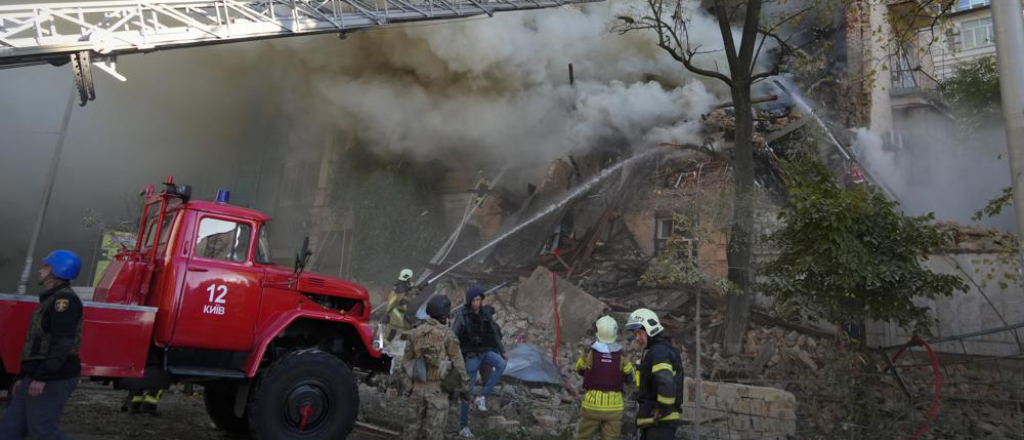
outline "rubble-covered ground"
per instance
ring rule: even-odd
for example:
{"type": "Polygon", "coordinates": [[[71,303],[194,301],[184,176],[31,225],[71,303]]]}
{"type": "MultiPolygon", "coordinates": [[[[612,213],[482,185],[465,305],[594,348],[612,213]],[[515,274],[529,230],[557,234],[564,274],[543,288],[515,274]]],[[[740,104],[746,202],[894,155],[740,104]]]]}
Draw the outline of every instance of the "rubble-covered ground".
{"type": "MultiPolygon", "coordinates": [[[[65,434],[76,440],[118,440],[141,439],[180,440],[241,440],[249,437],[228,434],[216,428],[205,412],[201,386],[196,386],[193,395],[185,394],[183,386],[174,386],[164,397],[160,405],[160,415],[137,414],[133,415],[121,411],[122,401],[127,392],[83,381],[71,398],[64,412],[61,426],[65,434]]],[[[383,437],[358,429],[348,438],[355,440],[369,440],[383,437]]],[[[6,401],[0,401],[0,410],[6,405],[6,401]]]]}

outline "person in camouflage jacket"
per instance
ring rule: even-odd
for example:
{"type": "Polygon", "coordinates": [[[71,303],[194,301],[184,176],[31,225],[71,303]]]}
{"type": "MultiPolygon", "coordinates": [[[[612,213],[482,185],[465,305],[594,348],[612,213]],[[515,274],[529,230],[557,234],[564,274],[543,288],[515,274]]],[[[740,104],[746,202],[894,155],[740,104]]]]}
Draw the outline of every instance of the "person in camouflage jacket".
{"type": "Polygon", "coordinates": [[[446,425],[449,403],[449,395],[454,392],[466,393],[460,386],[468,381],[468,376],[458,340],[446,323],[451,310],[451,304],[447,297],[439,295],[430,299],[426,309],[429,319],[412,330],[403,356],[403,388],[410,392],[407,422],[403,437],[409,439],[440,440],[444,438],[443,430],[446,425]],[[444,389],[441,381],[454,383],[461,389],[444,389]],[[457,374],[456,380],[445,380],[449,374],[457,374]]]}

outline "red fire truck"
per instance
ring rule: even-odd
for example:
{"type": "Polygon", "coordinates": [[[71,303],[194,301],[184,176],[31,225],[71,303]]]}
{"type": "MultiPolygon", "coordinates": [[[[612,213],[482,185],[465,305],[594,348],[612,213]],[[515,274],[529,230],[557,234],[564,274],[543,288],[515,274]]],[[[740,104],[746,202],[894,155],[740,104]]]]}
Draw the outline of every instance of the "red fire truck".
{"type": "MultiPolygon", "coordinates": [[[[345,439],[355,424],[359,403],[356,370],[372,374],[389,370],[391,360],[380,352],[368,320],[372,308],[366,288],[349,282],[302,271],[310,255],[307,238],[291,269],[272,264],[266,227],[270,218],[261,212],[228,204],[226,197],[215,202],[190,200],[191,188],[166,179],[162,191],[146,190],[135,247],[123,249],[102,276],[92,300],[85,302],[81,355],[84,376],[122,388],[139,389],[165,388],[176,382],[203,384],[207,412],[218,427],[233,432],[250,432],[257,439],[345,439]]],[[[0,382],[7,382],[19,372],[21,349],[36,297],[0,294],[0,382]]]]}

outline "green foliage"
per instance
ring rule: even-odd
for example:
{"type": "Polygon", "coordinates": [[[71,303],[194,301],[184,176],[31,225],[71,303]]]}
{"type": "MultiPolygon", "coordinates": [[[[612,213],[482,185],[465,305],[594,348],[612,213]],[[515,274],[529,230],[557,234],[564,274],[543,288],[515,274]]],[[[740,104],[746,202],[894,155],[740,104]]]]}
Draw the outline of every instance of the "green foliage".
{"type": "Polygon", "coordinates": [[[826,167],[818,161],[806,160],[786,165],[791,179],[789,204],[780,216],[786,225],[768,238],[781,251],[777,258],[766,265],[767,278],[762,291],[774,298],[777,309],[789,318],[823,319],[832,322],[892,321],[904,328],[925,332],[933,320],[928,310],[913,303],[913,298],[947,296],[967,288],[961,279],[952,275],[936,274],[921,265],[926,256],[939,252],[952,243],[952,236],[932,225],[933,215],[910,217],[897,212],[896,205],[877,192],[860,188],[850,191],[839,189],[826,167]]]}
{"type": "Polygon", "coordinates": [[[993,217],[999,215],[1002,211],[1005,208],[1013,203],[1013,187],[1007,187],[1002,190],[1001,194],[988,201],[986,206],[976,211],[972,217],[973,220],[980,221],[987,217],[993,217]]]}
{"type": "Polygon", "coordinates": [[[701,270],[693,259],[688,258],[689,244],[681,233],[679,225],[689,224],[685,215],[676,212],[673,216],[673,231],[671,236],[667,241],[665,250],[649,265],[639,282],[641,286],[660,288],[673,287],[688,285],[701,285],[707,282],[709,276],[701,270]]]}
{"type": "Polygon", "coordinates": [[[998,66],[995,57],[989,56],[956,65],[952,77],[942,82],[942,95],[961,121],[971,129],[975,129],[988,121],[999,120],[1001,98],[1000,94],[998,66]]]}
{"type": "MultiPolygon", "coordinates": [[[[1011,243],[983,258],[978,258],[971,260],[975,267],[975,274],[980,276],[980,287],[985,288],[995,282],[1003,291],[1011,285],[1024,286],[1024,280],[1017,271],[1005,269],[1019,267],[1020,263],[1019,243],[1014,236],[1011,243]]],[[[976,211],[972,217],[973,220],[978,221],[999,215],[1003,209],[1013,204],[1013,187],[1005,187],[1000,194],[989,201],[986,206],[976,211]]]]}

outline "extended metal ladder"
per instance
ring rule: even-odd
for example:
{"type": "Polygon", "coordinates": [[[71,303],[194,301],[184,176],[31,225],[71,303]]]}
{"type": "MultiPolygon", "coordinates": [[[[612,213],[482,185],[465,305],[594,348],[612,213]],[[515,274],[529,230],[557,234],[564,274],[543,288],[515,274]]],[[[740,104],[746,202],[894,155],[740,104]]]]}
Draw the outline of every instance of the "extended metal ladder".
{"type": "Polygon", "coordinates": [[[594,2],[603,0],[248,0],[178,0],[144,1],[118,0],[0,6],[0,68],[45,64],[61,65],[72,62],[82,104],[96,97],[91,78],[91,67],[95,66],[122,80],[116,69],[116,56],[185,47],[329,33],[345,34],[352,31],[406,22],[457,19],[498,12],[535,9],[594,2]]]}

